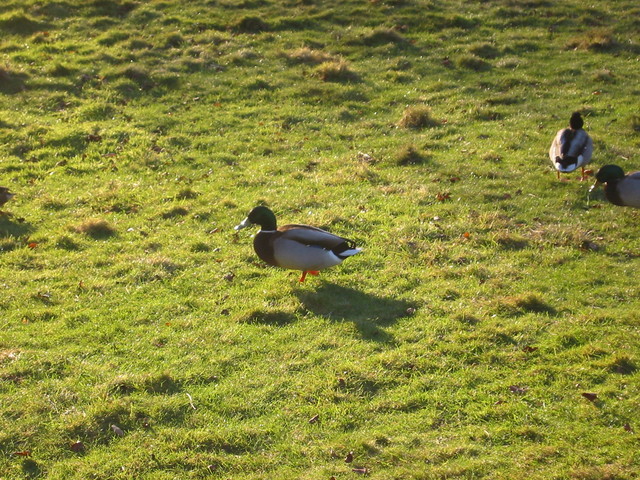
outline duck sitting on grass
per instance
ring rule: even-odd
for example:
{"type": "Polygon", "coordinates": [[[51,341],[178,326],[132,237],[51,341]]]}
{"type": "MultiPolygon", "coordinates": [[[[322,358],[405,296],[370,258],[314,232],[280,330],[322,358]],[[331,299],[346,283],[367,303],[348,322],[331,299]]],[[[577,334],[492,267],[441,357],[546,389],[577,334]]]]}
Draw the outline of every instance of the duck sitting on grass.
{"type": "Polygon", "coordinates": [[[584,167],[590,162],[593,152],[593,142],[591,138],[583,129],[584,122],[579,112],[574,112],[571,117],[569,123],[569,128],[561,129],[555,136],[549,151],[549,156],[552,163],[557,172],[558,180],[560,177],[560,173],[569,173],[581,167],[581,181],[586,179],[584,167]]]}
{"type": "Polygon", "coordinates": [[[609,202],[619,206],[627,206],[640,208],[640,172],[634,172],[625,176],[623,169],[618,165],[606,165],[599,169],[595,176],[596,180],[595,184],[590,188],[589,193],[603,183],[605,196],[609,202]]]}
{"type": "Polygon", "coordinates": [[[361,252],[351,240],[335,235],[318,228],[306,225],[292,224],[277,227],[276,217],[270,209],[264,206],[257,206],[249,214],[235,229],[239,230],[250,225],[259,225],[261,229],[254,238],[254,249],[259,258],[271,265],[287,269],[302,270],[302,275],[299,281],[304,282],[307,274],[316,275],[323,269],[340,264],[347,258],[361,252]]]}
{"type": "MultiPolygon", "coordinates": [[[[13,198],[15,194],[11,193],[8,188],[4,187],[0,187],[0,207],[1,207],[12,198],[13,198]]],[[[2,213],[1,210],[0,213],[2,213]]]]}

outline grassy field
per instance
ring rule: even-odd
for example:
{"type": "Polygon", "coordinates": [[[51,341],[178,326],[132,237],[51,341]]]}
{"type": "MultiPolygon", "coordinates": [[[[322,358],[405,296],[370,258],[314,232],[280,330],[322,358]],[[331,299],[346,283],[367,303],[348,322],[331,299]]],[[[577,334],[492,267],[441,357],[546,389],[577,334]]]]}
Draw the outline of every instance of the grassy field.
{"type": "Polygon", "coordinates": [[[558,182],[546,155],[552,139],[574,110],[582,112],[595,145],[593,168],[614,162],[627,171],[640,168],[640,10],[635,2],[520,0],[463,1],[377,0],[189,0],[4,0],[0,6],[0,181],[18,195],[0,213],[0,478],[99,479],[515,479],[625,480],[638,478],[640,459],[640,313],[638,211],[612,206],[575,173],[558,182]],[[355,240],[364,252],[299,285],[299,273],[267,267],[253,253],[251,232],[232,229],[258,203],[272,207],[281,223],[310,223],[355,240]]]}

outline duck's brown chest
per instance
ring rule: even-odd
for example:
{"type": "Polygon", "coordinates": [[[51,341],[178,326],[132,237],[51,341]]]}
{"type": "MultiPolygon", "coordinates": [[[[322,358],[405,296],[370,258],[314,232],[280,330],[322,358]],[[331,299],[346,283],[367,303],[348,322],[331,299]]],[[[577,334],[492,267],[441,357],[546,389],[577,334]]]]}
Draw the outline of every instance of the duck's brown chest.
{"type": "Polygon", "coordinates": [[[273,243],[274,237],[272,233],[259,232],[255,237],[253,243],[255,251],[259,258],[269,264],[273,266],[277,266],[274,256],[273,243]]]}
{"type": "Polygon", "coordinates": [[[605,196],[609,202],[615,205],[621,206],[625,205],[620,196],[618,189],[618,180],[613,180],[606,183],[604,187],[605,196]]]}

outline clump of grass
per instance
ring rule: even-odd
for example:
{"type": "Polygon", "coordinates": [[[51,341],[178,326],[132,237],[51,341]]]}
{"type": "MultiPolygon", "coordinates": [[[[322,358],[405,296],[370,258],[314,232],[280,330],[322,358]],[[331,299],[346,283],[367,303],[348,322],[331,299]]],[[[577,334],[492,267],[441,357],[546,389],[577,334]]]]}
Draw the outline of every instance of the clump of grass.
{"type": "Polygon", "coordinates": [[[631,128],[634,132],[640,132],[640,116],[638,115],[632,115],[629,119],[629,124],[631,128]]]}
{"type": "Polygon", "coordinates": [[[79,250],[81,246],[70,237],[65,235],[61,237],[56,240],[55,246],[60,249],[70,251],[79,250]]]}
{"type": "Polygon", "coordinates": [[[500,68],[510,69],[514,69],[518,67],[522,64],[522,60],[520,58],[514,57],[507,57],[501,59],[497,61],[496,66],[500,68]]]}
{"type": "Polygon", "coordinates": [[[482,155],[482,160],[486,162],[497,163],[502,162],[503,158],[500,154],[494,151],[489,151],[482,155]]]}
{"type": "MultiPolygon", "coordinates": [[[[495,242],[503,249],[508,250],[521,250],[526,248],[529,246],[529,242],[527,239],[517,235],[503,234],[495,238],[495,242]]],[[[498,200],[504,198],[504,196],[499,196],[494,200],[498,200]]]]}
{"type": "Polygon", "coordinates": [[[448,15],[444,17],[444,26],[450,28],[458,28],[466,30],[470,30],[476,27],[479,23],[478,19],[468,17],[464,15],[456,14],[454,15],[448,15]]]}
{"type": "Polygon", "coordinates": [[[433,127],[439,123],[434,119],[433,119],[430,107],[424,105],[419,106],[406,107],[401,118],[397,123],[398,126],[403,128],[418,129],[433,127]]]}
{"type": "Polygon", "coordinates": [[[135,38],[129,42],[127,50],[143,50],[150,49],[154,46],[152,44],[144,40],[135,38]]]}
{"type": "Polygon", "coordinates": [[[245,16],[240,19],[232,26],[232,30],[239,33],[254,33],[252,34],[263,32],[269,30],[269,25],[265,21],[258,17],[254,16],[245,16]]]}
{"type": "Polygon", "coordinates": [[[260,58],[260,55],[251,49],[245,48],[246,49],[241,49],[236,52],[230,56],[230,61],[234,64],[239,66],[250,62],[247,61],[258,59],[260,58]]]}
{"type": "Polygon", "coordinates": [[[94,239],[107,239],[116,235],[117,232],[115,228],[110,225],[107,221],[100,219],[92,219],[84,222],[71,228],[71,230],[77,233],[85,234],[94,239]]]}
{"type": "Polygon", "coordinates": [[[151,73],[146,69],[142,67],[136,66],[129,66],[122,71],[119,75],[130,80],[134,82],[143,90],[148,90],[154,87],[155,83],[151,76],[151,73]]]}
{"type": "Polygon", "coordinates": [[[188,215],[189,211],[185,208],[183,207],[174,207],[168,211],[163,213],[161,218],[168,219],[188,215]]]}
{"type": "Polygon", "coordinates": [[[626,375],[634,373],[637,369],[636,364],[627,356],[618,356],[608,365],[608,369],[612,372],[626,375]]]}
{"type": "Polygon", "coordinates": [[[185,38],[179,33],[172,33],[165,38],[164,45],[165,48],[178,48],[185,44],[185,38]]]}
{"type": "Polygon", "coordinates": [[[0,92],[7,94],[17,93],[25,89],[25,82],[27,77],[25,74],[13,72],[13,71],[0,67],[0,92]]]}
{"type": "Polygon", "coordinates": [[[491,59],[496,58],[500,55],[500,51],[493,45],[489,43],[481,43],[473,45],[469,48],[469,52],[473,55],[486,59],[491,59]]]}
{"type": "MultiPolygon", "coordinates": [[[[5,240],[1,242],[0,243],[0,253],[8,252],[12,251],[17,248],[19,247],[18,243],[12,240],[5,240]]],[[[0,234],[4,233],[1,228],[0,230],[0,234]]]]}
{"type": "Polygon", "coordinates": [[[337,59],[333,56],[325,52],[307,47],[302,47],[287,53],[284,55],[290,60],[299,63],[318,65],[327,62],[336,61],[337,59]]]}
{"type": "Polygon", "coordinates": [[[456,59],[456,65],[459,67],[476,71],[487,71],[491,69],[491,64],[476,55],[472,54],[469,54],[461,56],[456,59]]]}
{"type": "Polygon", "coordinates": [[[100,37],[97,41],[98,44],[104,46],[112,46],[125,40],[129,39],[129,33],[127,32],[115,30],[116,31],[111,31],[102,37],[100,37]]]}
{"type": "Polygon", "coordinates": [[[413,144],[402,146],[395,154],[394,157],[394,161],[398,166],[417,165],[422,164],[426,162],[430,159],[430,155],[424,152],[419,151],[413,144]]]}
{"type": "Polygon", "coordinates": [[[45,24],[41,23],[29,16],[22,14],[16,13],[11,15],[0,18],[0,29],[12,34],[23,35],[29,35],[42,30],[46,30],[47,26],[45,24]]]}
{"type": "Polygon", "coordinates": [[[401,34],[394,30],[390,29],[383,28],[381,29],[377,29],[362,38],[362,43],[367,46],[374,46],[388,44],[390,43],[395,44],[404,44],[408,42],[401,34]]]}
{"type": "Polygon", "coordinates": [[[171,375],[166,373],[157,374],[153,373],[148,375],[141,379],[140,386],[143,391],[154,394],[165,394],[165,395],[177,393],[181,390],[181,386],[180,381],[175,378],[171,375]]]}
{"type": "Polygon", "coordinates": [[[254,78],[244,87],[249,91],[268,90],[272,90],[273,87],[268,81],[261,78],[254,78]]]}
{"type": "Polygon", "coordinates": [[[469,116],[477,120],[484,121],[493,121],[501,119],[503,116],[501,113],[492,109],[477,106],[469,109],[469,116]]]}
{"type": "Polygon", "coordinates": [[[78,114],[80,119],[87,120],[92,120],[96,121],[101,120],[106,120],[113,117],[115,114],[116,110],[113,105],[106,103],[93,103],[88,105],[87,105],[78,110],[78,114]]]}
{"type": "Polygon", "coordinates": [[[316,68],[315,73],[321,80],[335,82],[345,82],[358,80],[358,76],[350,67],[346,61],[342,60],[334,60],[330,61],[324,62],[316,68]]]}
{"type": "Polygon", "coordinates": [[[128,395],[137,390],[135,379],[130,375],[119,375],[111,380],[105,387],[106,392],[111,396],[128,395]]]}
{"type": "Polygon", "coordinates": [[[52,76],[57,77],[63,77],[71,75],[76,71],[61,63],[56,63],[47,69],[47,73],[52,76]]]}
{"type": "Polygon", "coordinates": [[[537,295],[531,293],[527,294],[515,295],[500,298],[495,301],[495,306],[497,311],[503,314],[510,315],[519,315],[527,313],[538,313],[555,314],[556,310],[537,295]]]}
{"type": "Polygon", "coordinates": [[[610,29],[599,28],[587,31],[582,34],[571,39],[566,46],[567,49],[573,49],[595,51],[605,52],[613,50],[619,46],[618,42],[610,29]]]}
{"type": "Polygon", "coordinates": [[[615,82],[615,77],[612,71],[608,69],[602,69],[595,72],[592,77],[594,81],[604,83],[611,83],[615,82]]]}
{"type": "Polygon", "coordinates": [[[177,200],[178,199],[183,200],[194,199],[198,197],[199,193],[189,188],[187,188],[182,190],[176,195],[177,200]]]}

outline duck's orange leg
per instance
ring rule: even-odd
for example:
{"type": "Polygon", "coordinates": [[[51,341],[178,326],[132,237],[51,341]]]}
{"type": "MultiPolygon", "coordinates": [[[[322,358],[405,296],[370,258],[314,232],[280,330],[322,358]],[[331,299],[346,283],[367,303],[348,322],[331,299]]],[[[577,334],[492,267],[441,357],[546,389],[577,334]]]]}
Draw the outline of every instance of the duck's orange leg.
{"type": "Polygon", "coordinates": [[[590,176],[593,174],[593,170],[589,169],[584,170],[586,169],[584,167],[580,167],[582,168],[581,173],[581,181],[587,180],[589,176],[590,176]]]}
{"type": "Polygon", "coordinates": [[[319,274],[319,271],[315,271],[312,270],[308,271],[303,271],[302,275],[299,280],[299,282],[304,282],[307,274],[314,275],[314,276],[319,274]]]}

